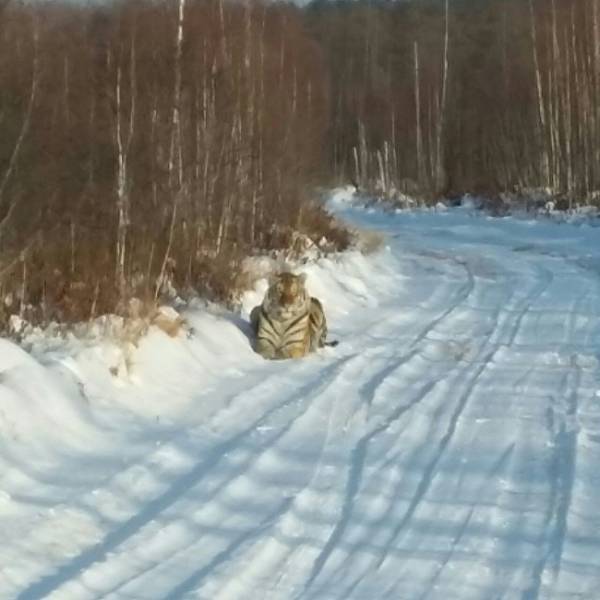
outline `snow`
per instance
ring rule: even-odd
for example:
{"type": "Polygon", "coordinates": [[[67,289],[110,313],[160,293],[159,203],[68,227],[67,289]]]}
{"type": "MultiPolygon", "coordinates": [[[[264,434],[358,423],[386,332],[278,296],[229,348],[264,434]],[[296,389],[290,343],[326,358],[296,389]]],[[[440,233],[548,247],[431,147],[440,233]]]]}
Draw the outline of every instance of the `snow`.
{"type": "Polygon", "coordinates": [[[0,598],[113,599],[205,598],[216,599],[488,599],[492,598],[595,599],[600,585],[600,375],[600,238],[589,222],[566,223],[516,218],[493,219],[464,208],[386,213],[354,207],[352,188],[334,192],[331,209],[352,223],[386,234],[384,245],[374,254],[351,252],[305,264],[310,292],[323,300],[333,338],[341,343],[299,361],[265,361],[251,351],[247,316],[265,291],[265,279],[244,297],[241,317],[206,306],[191,307],[185,315],[191,333],[172,338],[153,326],[135,349],[124,348],[113,338],[86,339],[32,334],[22,342],[28,353],[9,340],[0,340],[0,598]]]}

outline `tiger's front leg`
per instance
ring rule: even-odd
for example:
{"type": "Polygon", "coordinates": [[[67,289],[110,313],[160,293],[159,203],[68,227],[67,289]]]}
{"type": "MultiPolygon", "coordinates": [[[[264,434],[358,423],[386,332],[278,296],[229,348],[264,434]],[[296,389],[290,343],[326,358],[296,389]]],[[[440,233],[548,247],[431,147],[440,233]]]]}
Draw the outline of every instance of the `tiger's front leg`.
{"type": "Polygon", "coordinates": [[[258,305],[253,308],[250,314],[250,322],[253,334],[256,336],[258,334],[259,326],[260,319],[261,305],[258,305]]]}
{"type": "Polygon", "coordinates": [[[281,349],[279,358],[288,359],[295,359],[302,358],[309,354],[311,347],[311,340],[310,331],[307,329],[301,341],[286,345],[281,349]]]}
{"type": "Polygon", "coordinates": [[[263,339],[259,337],[256,341],[255,347],[255,351],[259,354],[265,359],[272,360],[278,358],[276,348],[271,344],[269,340],[263,339]]]}
{"type": "Polygon", "coordinates": [[[299,358],[303,358],[307,353],[306,347],[298,346],[292,348],[285,354],[287,354],[286,358],[296,359],[299,358]]]}

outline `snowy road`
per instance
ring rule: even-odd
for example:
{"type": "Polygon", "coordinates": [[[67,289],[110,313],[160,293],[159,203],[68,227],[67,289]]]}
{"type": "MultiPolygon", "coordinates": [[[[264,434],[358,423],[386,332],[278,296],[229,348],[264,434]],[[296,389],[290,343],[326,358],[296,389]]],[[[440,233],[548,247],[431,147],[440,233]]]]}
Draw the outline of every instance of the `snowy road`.
{"type": "MultiPolygon", "coordinates": [[[[386,233],[386,249],[371,257],[354,254],[307,267],[309,290],[323,299],[338,347],[300,361],[265,362],[251,352],[243,323],[197,310],[188,315],[196,337],[173,341],[154,331],[137,351],[131,377],[122,381],[108,373],[109,350],[91,346],[73,356],[62,347],[35,347],[32,358],[7,341],[0,343],[0,598],[112,599],[392,599],[396,600],[600,599],[600,229],[585,226],[476,217],[466,211],[389,215],[341,209],[345,217],[386,233]]],[[[247,296],[246,311],[258,297],[259,293],[247,296]]]]}

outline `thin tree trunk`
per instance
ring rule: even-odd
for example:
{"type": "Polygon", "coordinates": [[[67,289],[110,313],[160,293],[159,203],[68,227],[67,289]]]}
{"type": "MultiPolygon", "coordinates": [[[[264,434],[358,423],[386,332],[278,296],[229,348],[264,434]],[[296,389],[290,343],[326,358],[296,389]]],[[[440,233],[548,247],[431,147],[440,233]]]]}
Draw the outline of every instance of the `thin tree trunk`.
{"type": "Polygon", "coordinates": [[[543,89],[538,54],[537,30],[535,22],[535,16],[533,0],[529,0],[530,18],[530,33],[532,45],[533,58],[535,74],[535,82],[538,102],[537,106],[538,108],[540,140],[542,155],[542,175],[545,186],[549,187],[551,183],[550,180],[550,170],[549,157],[547,145],[547,122],[543,89]]]}
{"type": "Polygon", "coordinates": [[[441,95],[437,125],[435,167],[435,191],[439,193],[445,186],[445,182],[446,178],[443,151],[444,138],[447,95],[447,88],[449,64],[448,54],[449,48],[449,0],[445,0],[445,21],[442,82],[441,95]]]}
{"type": "Polygon", "coordinates": [[[419,52],[418,41],[415,40],[413,45],[414,63],[414,76],[415,98],[415,113],[416,135],[416,157],[417,167],[416,171],[418,184],[422,187],[424,183],[423,168],[423,143],[421,125],[421,111],[420,88],[420,79],[419,52]]]}
{"type": "Polygon", "coordinates": [[[122,70],[120,57],[117,67],[117,77],[115,93],[116,99],[116,139],[118,152],[117,161],[117,200],[118,218],[116,256],[116,277],[121,299],[125,298],[126,290],[126,275],[125,271],[126,259],[127,234],[130,222],[130,207],[128,161],[129,152],[134,133],[136,102],[136,77],[135,64],[136,60],[135,43],[135,29],[132,33],[130,50],[129,93],[129,111],[127,132],[125,135],[122,111],[122,70]]]}

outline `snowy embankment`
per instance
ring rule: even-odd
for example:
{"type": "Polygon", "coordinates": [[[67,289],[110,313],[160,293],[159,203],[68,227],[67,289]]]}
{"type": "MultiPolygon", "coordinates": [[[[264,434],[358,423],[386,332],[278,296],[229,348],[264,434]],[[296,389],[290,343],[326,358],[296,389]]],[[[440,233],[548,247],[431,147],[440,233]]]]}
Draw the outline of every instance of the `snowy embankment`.
{"type": "MultiPolygon", "coordinates": [[[[33,341],[30,355],[5,339],[0,346],[0,598],[115,599],[205,598],[210,599],[372,598],[457,600],[502,598],[597,599],[600,586],[600,376],[600,230],[592,227],[507,219],[487,219],[464,210],[387,215],[351,208],[340,193],[332,204],[343,217],[386,234],[385,248],[370,257],[357,252],[307,265],[309,291],[323,300],[337,346],[298,361],[266,362],[251,351],[245,319],[198,309],[185,315],[195,334],[173,340],[154,328],[143,340],[127,373],[112,375],[124,358],[113,344],[33,341]]],[[[262,295],[264,286],[245,298],[243,318],[262,295]]]]}

